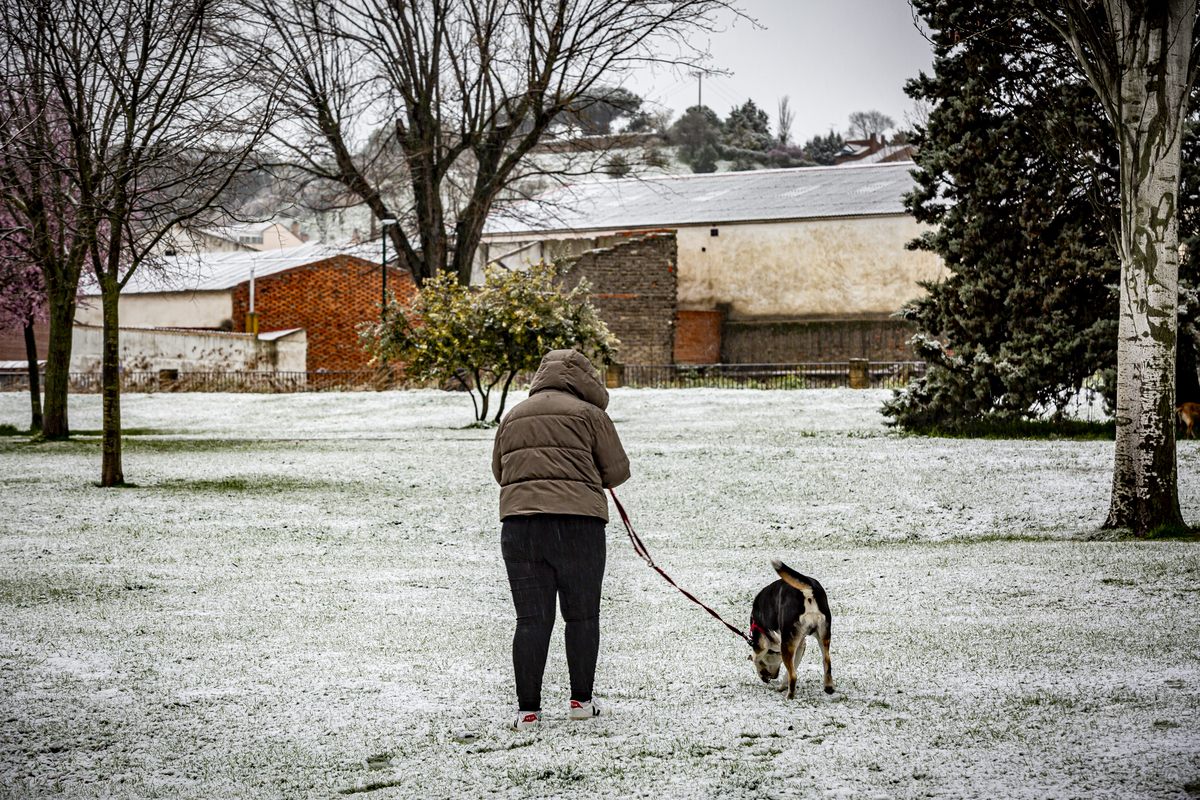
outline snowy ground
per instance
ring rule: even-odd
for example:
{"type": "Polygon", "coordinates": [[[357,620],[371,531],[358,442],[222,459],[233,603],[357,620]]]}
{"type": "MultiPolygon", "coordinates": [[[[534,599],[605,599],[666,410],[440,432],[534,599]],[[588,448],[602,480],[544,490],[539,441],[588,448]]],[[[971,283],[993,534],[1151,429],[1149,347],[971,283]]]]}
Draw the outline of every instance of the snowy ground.
{"type": "MultiPolygon", "coordinates": [[[[618,523],[610,526],[598,690],[616,706],[612,718],[570,724],[560,624],[552,644],[542,731],[515,735],[502,727],[512,707],[511,604],[498,550],[497,491],[490,474],[491,430],[471,429],[467,397],[440,393],[126,396],[125,474],[137,488],[100,490],[98,438],[29,447],[21,438],[0,439],[0,797],[329,798],[367,791],[372,798],[546,797],[1131,798],[1200,796],[1200,561],[1197,543],[1131,541],[1098,534],[1109,496],[1111,442],[925,440],[889,432],[876,412],[883,392],[821,391],[617,390],[609,407],[632,459],[634,478],[617,492],[657,561],[680,583],[743,627],[773,555],[824,581],[834,611],[833,666],[839,693],[825,697],[811,646],[794,702],[758,682],[746,658],[748,648],[636,559],[618,523]]],[[[1200,518],[1200,444],[1184,442],[1180,452],[1181,500],[1188,520],[1200,518]]],[[[72,426],[99,429],[99,397],[73,396],[72,426]]],[[[0,423],[27,425],[25,395],[0,394],[0,423]]]]}

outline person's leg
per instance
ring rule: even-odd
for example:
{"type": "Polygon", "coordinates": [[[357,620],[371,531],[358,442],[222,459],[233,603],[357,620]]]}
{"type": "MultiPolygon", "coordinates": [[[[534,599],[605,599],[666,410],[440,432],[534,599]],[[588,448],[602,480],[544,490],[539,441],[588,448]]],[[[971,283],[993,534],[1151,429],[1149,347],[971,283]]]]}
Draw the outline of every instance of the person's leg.
{"type": "Polygon", "coordinates": [[[560,606],[565,624],[565,647],[571,685],[571,699],[580,702],[591,700],[599,646],[599,607],[606,554],[605,543],[605,521],[589,517],[565,517],[555,540],[555,552],[552,562],[555,569],[560,606]]]}
{"type": "Polygon", "coordinates": [[[501,548],[510,584],[517,620],[513,643],[513,667],[520,711],[540,711],[542,682],[555,615],[555,579],[553,570],[540,553],[539,540],[547,533],[536,517],[511,517],[502,522],[501,548]]]}

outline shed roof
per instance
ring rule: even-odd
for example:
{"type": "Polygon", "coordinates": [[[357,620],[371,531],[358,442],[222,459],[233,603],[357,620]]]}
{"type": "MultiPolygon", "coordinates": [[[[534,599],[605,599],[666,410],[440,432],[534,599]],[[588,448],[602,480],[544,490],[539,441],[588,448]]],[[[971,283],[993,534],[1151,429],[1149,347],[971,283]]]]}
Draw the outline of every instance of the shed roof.
{"type": "Polygon", "coordinates": [[[904,215],[903,196],[915,187],[911,162],[832,167],[801,168],[598,181],[572,184],[529,201],[494,209],[485,228],[485,236],[531,232],[541,233],[662,227],[858,216],[904,215]]]}
{"type": "MultiPolygon", "coordinates": [[[[122,293],[127,294],[197,291],[217,291],[231,288],[249,280],[252,272],[256,278],[261,278],[342,255],[350,255],[376,264],[380,264],[381,248],[377,245],[330,246],[317,243],[308,243],[296,247],[272,250],[185,254],[161,257],[161,265],[145,266],[136,272],[122,293]]],[[[82,294],[99,296],[99,287],[93,284],[81,288],[82,294]]]]}

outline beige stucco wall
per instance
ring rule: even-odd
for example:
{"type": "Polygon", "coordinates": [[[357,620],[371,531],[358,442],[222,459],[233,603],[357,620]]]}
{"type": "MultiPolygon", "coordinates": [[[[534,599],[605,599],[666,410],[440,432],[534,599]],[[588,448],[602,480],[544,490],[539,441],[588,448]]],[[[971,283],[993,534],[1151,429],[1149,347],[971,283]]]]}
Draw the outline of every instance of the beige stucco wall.
{"type": "MultiPolygon", "coordinates": [[[[220,328],[225,321],[232,322],[233,308],[232,290],[195,292],[169,292],[149,294],[122,294],[119,304],[119,322],[122,327],[148,328],[156,327],[203,328],[220,328]]],[[[76,321],[81,324],[98,326],[102,324],[101,300],[98,296],[88,298],[88,306],[77,309],[76,321]]]]}
{"type": "MultiPolygon", "coordinates": [[[[259,371],[304,372],[307,368],[307,344],[305,331],[301,330],[270,340],[257,338],[250,334],[190,331],[140,330],[122,327],[119,340],[122,369],[134,371],[153,371],[175,368],[183,372],[234,371],[259,371]]],[[[102,328],[77,325],[73,330],[73,339],[70,372],[95,372],[101,369],[102,343],[102,328]]]]}
{"type": "MultiPolygon", "coordinates": [[[[709,225],[678,228],[678,308],[686,310],[708,310],[727,306],[730,318],[790,318],[810,316],[887,315],[900,309],[908,301],[924,293],[918,282],[943,278],[947,274],[939,257],[926,252],[905,250],[905,245],[925,229],[908,215],[893,216],[709,225]]],[[[478,259],[474,281],[481,282],[484,253],[491,260],[513,252],[505,261],[511,268],[540,260],[552,250],[573,253],[624,238],[616,232],[578,232],[568,235],[554,234],[558,241],[550,245],[530,240],[529,234],[490,236],[478,259]]]]}
{"type": "Polygon", "coordinates": [[[248,242],[245,246],[251,249],[261,251],[284,249],[300,246],[304,241],[293,234],[291,230],[279,222],[261,231],[264,240],[261,244],[248,242]]]}
{"type": "Polygon", "coordinates": [[[946,273],[939,258],[930,253],[905,250],[904,244],[919,235],[922,229],[910,216],[897,216],[690,227],[678,229],[679,271],[678,304],[681,309],[709,310],[727,304],[730,318],[790,317],[813,315],[889,314],[924,292],[916,282],[937,279],[946,273]],[[718,236],[710,235],[715,226],[718,236]]]}

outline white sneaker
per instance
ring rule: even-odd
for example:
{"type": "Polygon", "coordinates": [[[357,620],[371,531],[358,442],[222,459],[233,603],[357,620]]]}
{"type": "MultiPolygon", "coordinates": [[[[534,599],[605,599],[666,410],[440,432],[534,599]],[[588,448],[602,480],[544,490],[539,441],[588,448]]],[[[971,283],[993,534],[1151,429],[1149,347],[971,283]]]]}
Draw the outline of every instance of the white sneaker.
{"type": "Polygon", "coordinates": [[[529,730],[538,727],[540,720],[540,712],[518,711],[514,716],[509,726],[512,730],[521,731],[529,730]]]}
{"type": "Polygon", "coordinates": [[[570,701],[569,719],[574,720],[584,720],[599,716],[609,715],[612,707],[607,704],[599,702],[594,698],[590,700],[582,703],[574,700],[570,701]]]}

